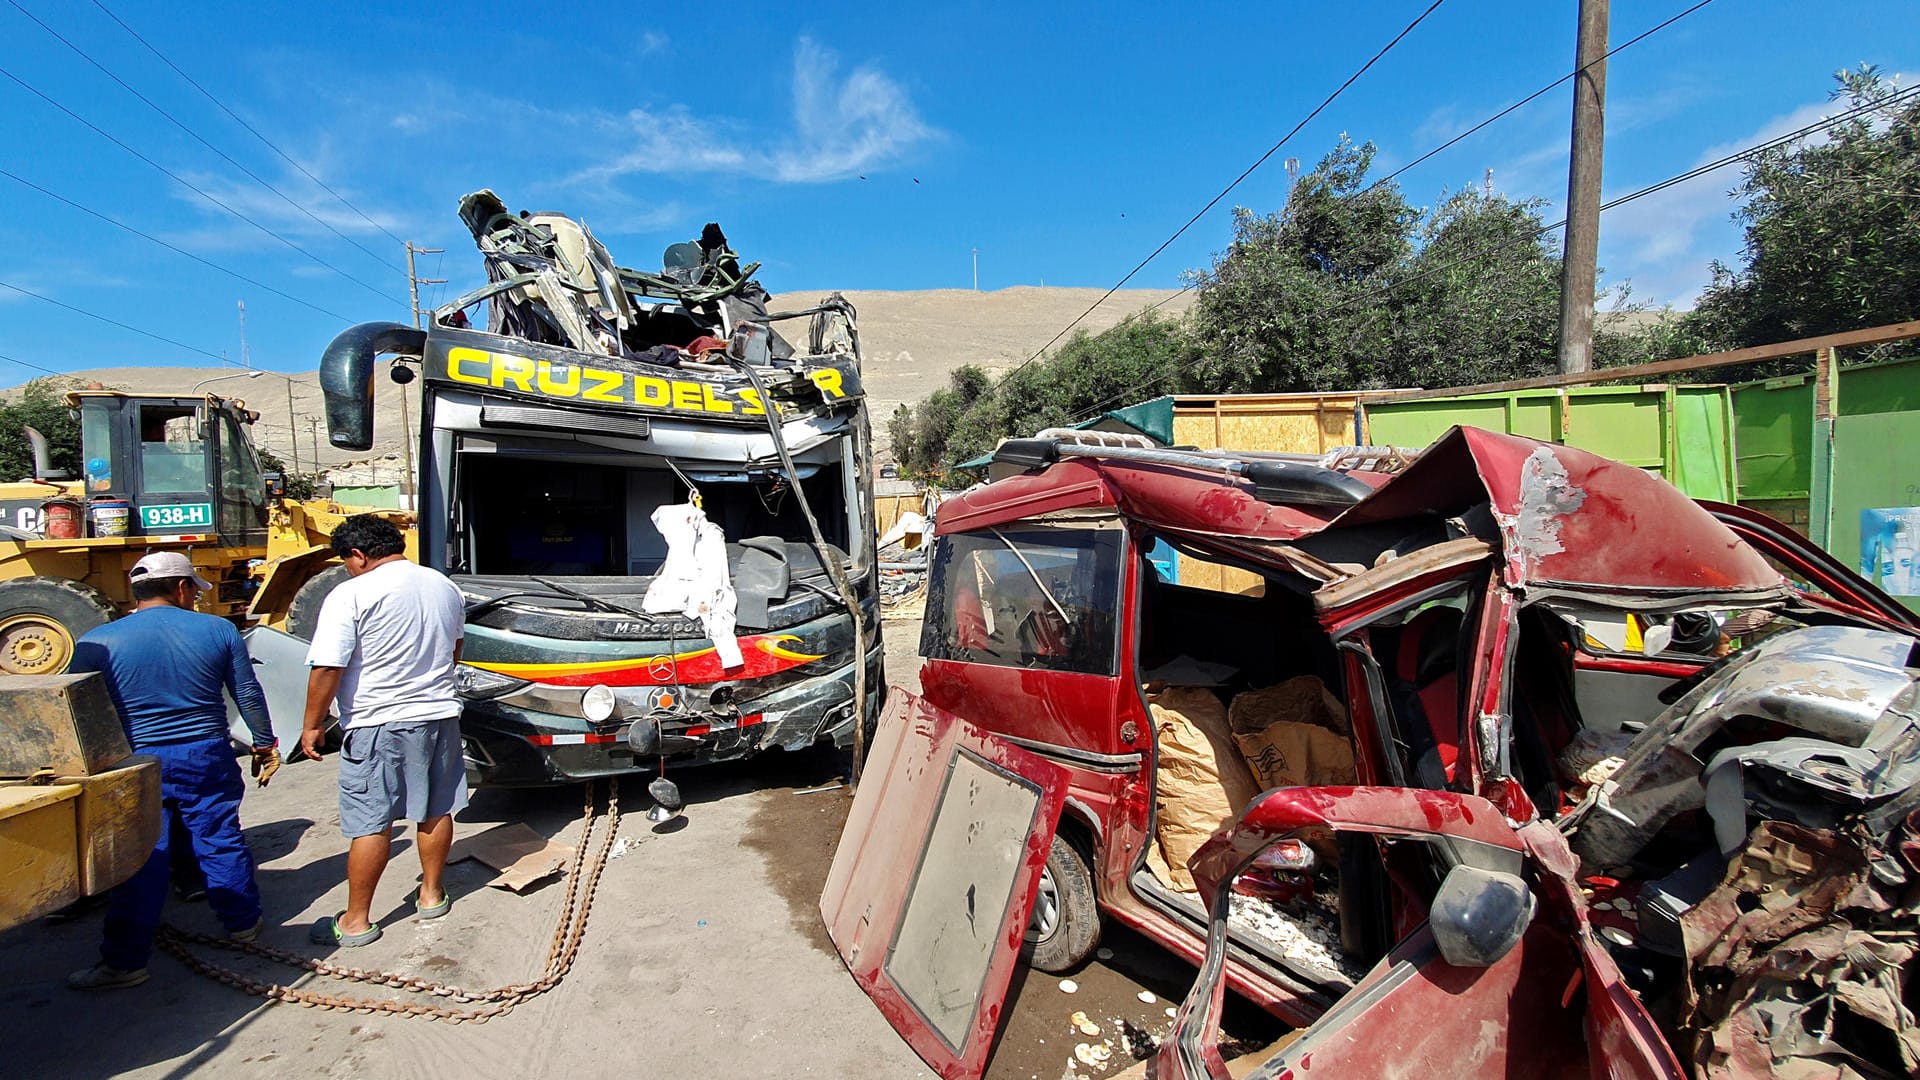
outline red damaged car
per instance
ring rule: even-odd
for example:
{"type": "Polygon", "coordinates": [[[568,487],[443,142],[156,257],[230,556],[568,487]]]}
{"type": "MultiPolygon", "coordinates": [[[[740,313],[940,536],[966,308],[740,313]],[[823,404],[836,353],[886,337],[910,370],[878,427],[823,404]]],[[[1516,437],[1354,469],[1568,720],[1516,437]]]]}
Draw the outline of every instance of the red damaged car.
{"type": "Polygon", "coordinates": [[[1223,1078],[1217,1011],[1228,988],[1301,1029],[1253,1075],[1910,1076],[1920,1069],[1914,952],[1920,940],[1920,623],[1904,608],[1773,520],[1738,508],[1697,503],[1652,474],[1574,448],[1456,428],[1408,463],[1349,455],[1347,462],[1013,441],[996,458],[1011,475],[940,507],[923,632],[923,698],[894,692],[820,901],[823,918],[849,969],[908,1042],[942,1077],[979,1077],[990,1053],[1015,963],[1066,971],[1086,959],[1108,919],[1136,930],[1198,966],[1199,978],[1154,1061],[1159,1077],[1223,1078]]]}

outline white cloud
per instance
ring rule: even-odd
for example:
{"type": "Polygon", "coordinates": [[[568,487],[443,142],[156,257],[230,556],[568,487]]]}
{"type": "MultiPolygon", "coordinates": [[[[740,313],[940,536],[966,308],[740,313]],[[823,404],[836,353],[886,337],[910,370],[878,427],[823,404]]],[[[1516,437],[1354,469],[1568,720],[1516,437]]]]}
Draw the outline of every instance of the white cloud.
{"type": "Polygon", "coordinates": [[[861,66],[839,79],[837,56],[804,37],[797,43],[792,88],[792,136],[783,142],[757,137],[743,122],[698,117],[682,105],[659,110],[638,107],[617,118],[586,117],[587,122],[614,135],[622,146],[605,160],[572,173],[564,182],[606,185],[628,175],[714,173],[793,183],[816,183],[842,179],[889,164],[937,133],[923,122],[902,87],[874,66],[861,66]]]}
{"type": "Polygon", "coordinates": [[[748,155],[705,121],[698,119],[684,108],[677,106],[660,113],[637,107],[617,120],[603,120],[597,125],[614,130],[627,148],[610,160],[582,169],[568,178],[568,182],[605,183],[619,177],[636,174],[682,174],[698,172],[740,172],[748,167],[748,155]]]}
{"type": "MultiPolygon", "coordinates": [[[[1708,283],[1710,263],[1716,258],[1729,263],[1737,262],[1739,234],[1730,217],[1740,204],[1729,192],[1739,180],[1741,165],[1736,162],[1608,211],[1601,221],[1602,262],[1611,280],[1630,279],[1636,299],[1688,307],[1708,283]]],[[[1805,105],[1770,119],[1745,136],[1706,149],[1693,164],[1697,167],[1814,124],[1842,109],[1838,103],[1824,101],[1805,105]]],[[[1637,184],[1604,194],[1609,200],[1642,185],[1637,184]]]]}
{"type": "Polygon", "coordinates": [[[796,46],[793,88],[797,142],[779,151],[775,158],[777,179],[793,182],[817,182],[841,179],[897,159],[904,151],[934,134],[922,121],[902,88],[885,74],[870,66],[858,68],[843,82],[835,84],[837,56],[804,36],[796,46]]]}
{"type": "Polygon", "coordinates": [[[636,45],[636,50],[640,55],[645,56],[653,55],[664,51],[670,43],[670,39],[666,34],[652,30],[642,31],[636,45]]]}

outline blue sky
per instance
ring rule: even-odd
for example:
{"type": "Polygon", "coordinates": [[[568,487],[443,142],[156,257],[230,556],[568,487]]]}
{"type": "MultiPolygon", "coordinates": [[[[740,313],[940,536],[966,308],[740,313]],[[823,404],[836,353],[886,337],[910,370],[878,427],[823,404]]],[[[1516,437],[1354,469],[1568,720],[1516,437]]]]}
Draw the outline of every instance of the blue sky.
{"type": "MultiPolygon", "coordinates": [[[[54,371],[135,364],[213,365],[207,354],[240,357],[236,302],[246,301],[248,343],[255,366],[308,371],[329,338],[351,321],[406,317],[403,239],[448,250],[421,262],[437,301],[482,281],[478,256],[453,210],[461,193],[491,186],[514,208],[556,209],[584,219],[626,266],[653,267],[661,249],[717,219],[771,290],[969,288],[974,247],[982,285],[1111,286],[1426,6],[1426,2],[1038,5],[376,5],[261,2],[227,7],[104,0],[104,6],[357,210],[344,205],[217,108],[91,1],[9,0],[0,7],[0,67],[310,255],[220,209],[7,78],[0,78],[0,169],[343,318],[327,315],[225,275],[1,176],[0,280],[177,341],[169,345],[0,288],[0,354],[54,371]],[[286,197],[274,194],[170,123],[23,14],[22,7],[286,197]]],[[[1914,2],[1717,0],[1610,61],[1605,193],[1616,196],[1825,114],[1834,70],[1867,61],[1911,82],[1920,65],[1914,2]]],[[[1574,0],[1450,0],[1131,283],[1170,288],[1226,244],[1231,206],[1276,210],[1285,198],[1287,156],[1309,168],[1344,133],[1377,143],[1384,173],[1572,69],[1574,0]]],[[[1609,213],[1600,226],[1605,282],[1631,281],[1635,298],[1687,304],[1706,280],[1710,259],[1738,259],[1729,169],[1609,213]]],[[[1426,206],[1492,172],[1498,191],[1546,199],[1551,222],[1563,201],[1570,92],[1563,87],[1400,177],[1409,202],[1426,206]]],[[[1617,45],[1690,5],[1691,0],[1614,0],[1611,38],[1617,45]]],[[[0,360],[0,386],[40,372],[0,360]]]]}

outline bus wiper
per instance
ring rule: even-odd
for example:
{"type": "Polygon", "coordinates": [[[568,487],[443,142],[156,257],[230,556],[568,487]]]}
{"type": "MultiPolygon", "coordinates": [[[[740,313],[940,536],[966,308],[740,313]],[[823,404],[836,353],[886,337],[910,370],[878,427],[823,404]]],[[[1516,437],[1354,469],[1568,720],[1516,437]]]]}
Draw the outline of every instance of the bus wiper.
{"type": "Polygon", "coordinates": [[[529,579],[538,583],[560,594],[606,611],[625,614],[650,621],[653,617],[642,610],[616,603],[538,576],[529,575],[529,579]]]}

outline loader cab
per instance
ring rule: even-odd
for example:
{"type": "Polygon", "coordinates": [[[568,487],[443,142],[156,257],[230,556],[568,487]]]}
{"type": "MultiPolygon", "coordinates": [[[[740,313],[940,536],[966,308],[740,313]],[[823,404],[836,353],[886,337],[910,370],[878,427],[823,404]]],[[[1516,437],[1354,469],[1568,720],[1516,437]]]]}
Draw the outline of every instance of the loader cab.
{"type": "Polygon", "coordinates": [[[68,404],[80,413],[84,497],[90,506],[122,499],[127,505],[127,536],[215,536],[223,547],[257,546],[266,542],[268,514],[267,482],[248,431],[258,414],[246,409],[243,402],[211,396],[150,397],[88,390],[69,395],[68,404]]]}

